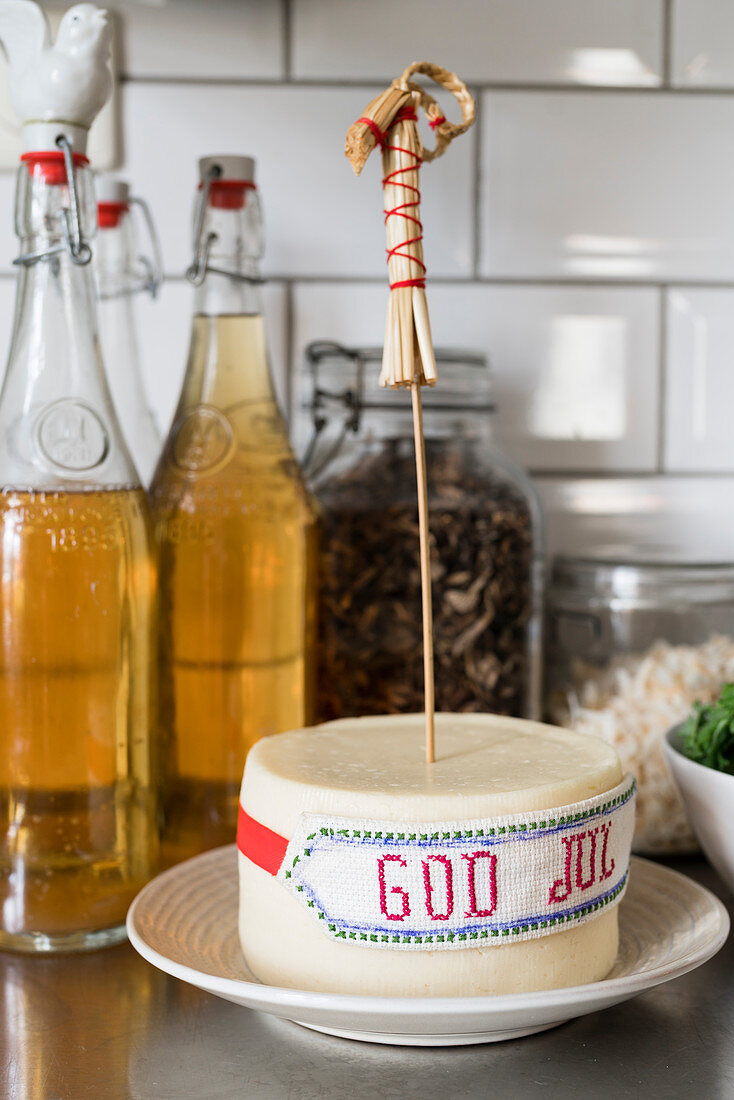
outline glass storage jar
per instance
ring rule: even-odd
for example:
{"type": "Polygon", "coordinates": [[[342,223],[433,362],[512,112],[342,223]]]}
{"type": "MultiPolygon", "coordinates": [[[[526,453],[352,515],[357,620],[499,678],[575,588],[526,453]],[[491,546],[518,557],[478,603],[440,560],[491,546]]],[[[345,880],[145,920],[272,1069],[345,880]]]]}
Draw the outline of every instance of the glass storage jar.
{"type": "Polygon", "coordinates": [[[718,695],[723,683],[734,678],[734,562],[697,562],[665,548],[606,547],[584,556],[559,556],[553,564],[546,608],[546,717],[551,721],[602,737],[616,746],[625,767],[639,779],[635,850],[658,854],[695,850],[696,845],[663,759],[661,741],[665,731],[687,717],[695,700],[709,702],[718,695]]]}
{"type": "MultiPolygon", "coordinates": [[[[335,344],[318,343],[306,349],[310,371],[302,374],[300,437],[305,443],[305,469],[321,507],[317,721],[357,715],[420,711],[424,706],[416,478],[410,392],[381,389],[378,382],[380,349],[346,349],[335,344]]],[[[438,711],[490,711],[516,716],[537,716],[539,707],[541,546],[539,505],[528,478],[492,446],[490,380],[486,361],[482,356],[445,351],[437,353],[439,381],[435,389],[423,388],[428,479],[436,693],[438,711]]]]}

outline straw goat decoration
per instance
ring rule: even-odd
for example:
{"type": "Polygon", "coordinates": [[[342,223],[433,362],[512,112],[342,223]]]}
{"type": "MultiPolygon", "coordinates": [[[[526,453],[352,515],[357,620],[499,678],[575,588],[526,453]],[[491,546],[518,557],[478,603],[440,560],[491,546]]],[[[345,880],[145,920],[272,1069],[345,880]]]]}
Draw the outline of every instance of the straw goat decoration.
{"type": "Polygon", "coordinates": [[[417,472],[422,594],[426,730],[426,757],[428,764],[435,760],[433,640],[426,466],[421,393],[421,385],[435,385],[437,376],[426,297],[426,267],[423,255],[423,229],[420,214],[419,171],[422,163],[440,156],[454,138],[468,130],[475,118],[475,102],[462,81],[454,74],[427,61],[411,64],[404,73],[366,107],[364,114],[348,129],[345,152],[358,176],[374,147],[381,147],[389,280],[390,286],[380,382],[392,388],[411,387],[417,472]],[[454,95],[461,107],[462,123],[449,123],[433,96],[410,78],[418,74],[425,75],[454,95]],[[434,149],[424,148],[418,129],[418,111],[422,108],[437,140],[434,149]]]}
{"type": "Polygon", "coordinates": [[[475,102],[462,81],[455,75],[436,65],[419,61],[411,66],[367,107],[362,117],[353,124],[347,134],[346,153],[356,174],[360,174],[369,155],[377,145],[381,147],[388,264],[390,284],[381,385],[394,387],[410,385],[415,380],[431,385],[437,380],[425,291],[426,271],[423,254],[420,208],[419,170],[422,163],[441,156],[452,140],[470,127],[475,117],[475,102]],[[428,76],[455,96],[461,106],[462,122],[456,125],[448,121],[434,98],[410,78],[419,73],[428,76]],[[436,137],[435,149],[424,148],[418,129],[418,111],[424,109],[430,126],[436,137]]]}

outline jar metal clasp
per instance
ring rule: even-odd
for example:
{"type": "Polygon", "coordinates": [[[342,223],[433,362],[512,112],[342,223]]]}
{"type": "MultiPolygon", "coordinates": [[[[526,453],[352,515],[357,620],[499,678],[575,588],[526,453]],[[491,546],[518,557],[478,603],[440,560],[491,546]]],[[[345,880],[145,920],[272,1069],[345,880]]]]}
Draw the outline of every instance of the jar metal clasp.
{"type": "Polygon", "coordinates": [[[329,464],[341,449],[348,433],[357,434],[360,427],[364,388],[365,355],[362,349],[349,348],[336,342],[317,341],[309,344],[305,352],[312,379],[311,415],[312,433],[302,461],[303,467],[310,477],[314,477],[329,464]],[[337,391],[325,388],[319,384],[319,369],[322,361],[331,358],[347,359],[354,366],[354,384],[337,391]],[[340,430],[333,444],[315,461],[316,447],[331,418],[327,411],[332,403],[345,410],[340,430]]]}

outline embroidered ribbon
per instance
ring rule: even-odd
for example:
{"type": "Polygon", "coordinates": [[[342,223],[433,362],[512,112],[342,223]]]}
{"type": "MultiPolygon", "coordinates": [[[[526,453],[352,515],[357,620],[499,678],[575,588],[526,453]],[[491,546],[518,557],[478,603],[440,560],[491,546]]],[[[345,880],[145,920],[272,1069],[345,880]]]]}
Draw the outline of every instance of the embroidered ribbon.
{"type": "Polygon", "coordinates": [[[537,938],[583,923],[621,901],[627,884],[634,815],[635,781],[628,775],[618,787],[598,797],[563,807],[468,822],[402,823],[334,818],[303,812],[290,842],[255,821],[240,807],[239,852],[274,876],[309,910],[324,932],[333,938],[386,949],[430,950],[497,945],[537,938]]]}

